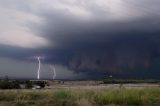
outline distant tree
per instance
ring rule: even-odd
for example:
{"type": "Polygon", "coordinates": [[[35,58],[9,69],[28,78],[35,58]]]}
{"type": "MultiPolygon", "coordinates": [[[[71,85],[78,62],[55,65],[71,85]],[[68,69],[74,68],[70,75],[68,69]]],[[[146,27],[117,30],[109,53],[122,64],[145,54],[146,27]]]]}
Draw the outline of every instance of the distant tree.
{"type": "Polygon", "coordinates": [[[10,82],[3,80],[5,81],[1,81],[0,84],[0,89],[9,89],[10,88],[9,83],[10,82]]]}
{"type": "Polygon", "coordinates": [[[19,83],[15,81],[11,81],[3,80],[4,81],[0,81],[0,89],[19,89],[20,87],[19,83]]]}
{"type": "Polygon", "coordinates": [[[26,83],[25,88],[29,89],[33,87],[33,86],[32,82],[28,81],[26,81],[26,83]]]}
{"type": "Polygon", "coordinates": [[[45,86],[45,82],[41,81],[37,81],[39,82],[36,82],[36,85],[40,86],[42,88],[46,87],[45,86]]]}
{"type": "Polygon", "coordinates": [[[20,89],[20,86],[19,81],[12,81],[14,82],[10,82],[10,88],[13,89],[20,89]]]}

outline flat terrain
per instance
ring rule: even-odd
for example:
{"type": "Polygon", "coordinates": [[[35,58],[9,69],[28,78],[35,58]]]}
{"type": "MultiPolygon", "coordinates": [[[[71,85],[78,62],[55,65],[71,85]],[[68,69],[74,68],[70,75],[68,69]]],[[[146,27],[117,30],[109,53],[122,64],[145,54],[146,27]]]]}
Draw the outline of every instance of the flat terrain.
{"type": "Polygon", "coordinates": [[[96,85],[78,85],[58,84],[56,85],[51,85],[51,86],[44,89],[34,90],[30,89],[10,90],[0,90],[0,106],[160,106],[160,86],[157,84],[116,84],[96,85]]]}
{"type": "Polygon", "coordinates": [[[107,84],[93,85],[74,85],[62,84],[64,85],[59,84],[55,85],[51,85],[51,86],[45,88],[52,89],[62,88],[69,89],[83,89],[81,90],[85,89],[83,90],[87,89],[92,90],[98,89],[96,90],[106,89],[121,88],[119,87],[129,88],[127,89],[132,88],[140,89],[147,88],[160,88],[160,84],[150,84],[145,83],[141,84],[107,84]]]}

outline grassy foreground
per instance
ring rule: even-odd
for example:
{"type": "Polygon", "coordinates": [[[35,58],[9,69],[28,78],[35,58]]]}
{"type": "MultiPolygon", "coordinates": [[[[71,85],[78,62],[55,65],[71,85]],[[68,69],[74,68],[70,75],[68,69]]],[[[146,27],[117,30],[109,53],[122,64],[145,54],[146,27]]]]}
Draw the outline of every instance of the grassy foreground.
{"type": "Polygon", "coordinates": [[[118,88],[116,89],[106,89],[98,90],[94,89],[94,90],[70,89],[64,89],[44,90],[15,90],[1,91],[0,94],[0,106],[160,106],[160,88],[153,88],[135,89],[137,88],[131,89],[122,88],[118,88]]]}

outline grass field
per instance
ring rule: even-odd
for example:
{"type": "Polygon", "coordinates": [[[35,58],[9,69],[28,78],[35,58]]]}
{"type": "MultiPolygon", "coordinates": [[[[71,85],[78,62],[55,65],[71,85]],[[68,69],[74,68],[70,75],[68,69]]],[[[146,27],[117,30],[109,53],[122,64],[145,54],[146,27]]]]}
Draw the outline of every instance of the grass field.
{"type": "Polygon", "coordinates": [[[58,88],[58,87],[54,89],[44,90],[1,90],[0,93],[0,106],[160,106],[160,88],[158,87],[140,88],[142,89],[134,88],[128,88],[121,86],[118,88],[114,88],[90,89],[81,89],[78,87],[75,89],[69,87],[62,88],[64,87],[58,88]]]}

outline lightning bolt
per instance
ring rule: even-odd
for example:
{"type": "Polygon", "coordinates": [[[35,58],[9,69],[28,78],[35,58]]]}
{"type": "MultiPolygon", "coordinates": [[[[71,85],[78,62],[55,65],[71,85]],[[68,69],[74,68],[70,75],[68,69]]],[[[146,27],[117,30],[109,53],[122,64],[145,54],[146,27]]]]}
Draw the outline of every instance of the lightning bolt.
{"type": "Polygon", "coordinates": [[[54,65],[52,65],[54,66],[50,65],[50,68],[53,69],[53,81],[55,79],[56,75],[56,70],[54,65]]]}
{"type": "Polygon", "coordinates": [[[40,78],[40,74],[41,64],[40,57],[37,57],[38,62],[38,66],[37,77],[38,81],[40,78]]]}

